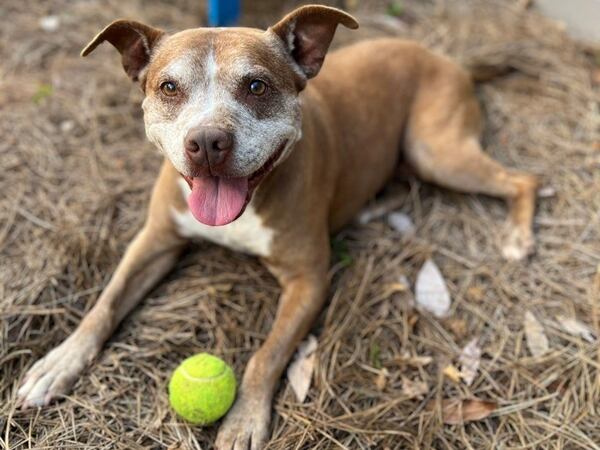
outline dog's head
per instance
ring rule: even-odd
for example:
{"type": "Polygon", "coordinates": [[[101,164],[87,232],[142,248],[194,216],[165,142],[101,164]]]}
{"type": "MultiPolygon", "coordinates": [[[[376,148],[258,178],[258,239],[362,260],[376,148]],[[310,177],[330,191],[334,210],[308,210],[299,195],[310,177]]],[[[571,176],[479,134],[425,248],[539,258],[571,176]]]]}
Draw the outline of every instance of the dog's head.
{"type": "Polygon", "coordinates": [[[354,29],[358,26],[353,17],[337,9],[321,6],[305,6],[294,11],[266,31],[246,28],[200,28],[183,31],[172,35],[140,23],[126,20],[118,20],[110,24],[95,37],[81,53],[86,56],[104,41],[108,41],[121,53],[123,66],[130,78],[140,83],[145,95],[143,108],[147,136],[165,155],[190,185],[189,207],[198,221],[210,225],[223,225],[231,222],[241,215],[255,188],[272,169],[285,158],[301,134],[301,114],[298,94],[319,71],[338,23],[354,29]]]}

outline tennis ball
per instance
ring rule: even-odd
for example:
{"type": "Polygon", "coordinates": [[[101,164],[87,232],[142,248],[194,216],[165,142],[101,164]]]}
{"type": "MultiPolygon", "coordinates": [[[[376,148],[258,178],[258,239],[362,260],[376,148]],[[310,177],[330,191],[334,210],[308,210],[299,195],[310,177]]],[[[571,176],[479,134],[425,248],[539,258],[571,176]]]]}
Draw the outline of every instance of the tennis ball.
{"type": "Polygon", "coordinates": [[[191,423],[197,425],[205,425],[213,423],[225,415],[233,403],[236,392],[236,380],[232,369],[221,359],[206,353],[200,353],[184,360],[175,370],[170,380],[168,388],[170,404],[177,414],[191,423]]]}

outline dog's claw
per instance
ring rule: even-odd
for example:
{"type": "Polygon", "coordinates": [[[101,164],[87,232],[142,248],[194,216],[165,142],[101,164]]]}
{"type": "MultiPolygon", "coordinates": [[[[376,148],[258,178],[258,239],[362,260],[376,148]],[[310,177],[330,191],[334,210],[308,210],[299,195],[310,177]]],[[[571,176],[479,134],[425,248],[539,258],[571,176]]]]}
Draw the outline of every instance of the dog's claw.
{"type": "Polygon", "coordinates": [[[263,399],[245,399],[241,396],[236,402],[231,410],[227,415],[219,430],[215,445],[217,450],[262,450],[267,440],[270,420],[270,400],[266,401],[263,399]]]}
{"type": "Polygon", "coordinates": [[[17,393],[17,403],[23,410],[32,407],[46,406],[53,400],[68,393],[78,376],[88,363],[96,354],[98,350],[92,339],[74,334],[61,344],[35,363],[27,373],[17,393]]]}

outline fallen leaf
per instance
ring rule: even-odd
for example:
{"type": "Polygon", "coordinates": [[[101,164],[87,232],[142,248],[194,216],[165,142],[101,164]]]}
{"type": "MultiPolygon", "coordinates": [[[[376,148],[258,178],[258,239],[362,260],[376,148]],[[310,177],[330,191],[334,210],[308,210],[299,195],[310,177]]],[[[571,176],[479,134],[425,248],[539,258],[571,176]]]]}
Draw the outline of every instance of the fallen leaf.
{"type": "Polygon", "coordinates": [[[460,382],[461,374],[461,373],[456,367],[451,364],[450,364],[443,369],[442,373],[447,377],[453,381],[453,382],[458,383],[460,382]]]}
{"type": "Polygon", "coordinates": [[[541,198],[548,198],[556,196],[556,189],[552,186],[547,185],[549,186],[540,187],[537,192],[537,196],[541,198]]]}
{"type": "Polygon", "coordinates": [[[316,337],[310,334],[299,346],[295,358],[289,366],[287,372],[287,377],[292,388],[299,403],[303,403],[306,398],[311,382],[316,360],[316,355],[315,351],[318,345],[316,337]]]}
{"type": "Polygon", "coordinates": [[[233,284],[229,284],[225,283],[227,284],[217,284],[211,285],[206,287],[206,292],[210,295],[215,295],[221,292],[229,292],[233,288],[233,284]]]}
{"type": "Polygon", "coordinates": [[[427,383],[419,380],[415,381],[409,379],[409,378],[402,376],[402,393],[410,398],[420,397],[424,395],[429,391],[429,387],[427,383]]]}
{"type": "Polygon", "coordinates": [[[408,285],[403,283],[404,282],[397,282],[395,283],[391,283],[386,286],[385,295],[386,297],[389,296],[394,293],[399,292],[404,292],[408,289],[408,285]]]}
{"type": "Polygon", "coordinates": [[[378,391],[383,391],[385,388],[387,384],[387,380],[389,375],[389,373],[387,369],[384,368],[380,370],[375,379],[375,384],[378,391]]]}
{"type": "Polygon", "coordinates": [[[357,218],[358,224],[364,225],[374,220],[378,219],[395,210],[401,207],[404,202],[404,196],[393,196],[374,205],[369,206],[359,213],[357,218]]]}
{"type": "Polygon", "coordinates": [[[53,32],[57,30],[60,26],[60,19],[58,16],[54,15],[47,15],[49,16],[42,17],[39,21],[39,26],[45,31],[49,32],[53,32]]]}
{"type": "MultiPolygon", "coordinates": [[[[497,409],[497,403],[490,401],[485,401],[477,399],[445,399],[441,401],[442,411],[442,419],[445,424],[455,425],[471,421],[481,420],[487,417],[497,409]]],[[[433,400],[427,404],[427,409],[432,410],[436,407],[436,402],[433,400]]]]}
{"type": "Polygon", "coordinates": [[[388,316],[390,312],[391,307],[389,299],[386,299],[381,302],[378,308],[377,315],[378,319],[386,319],[388,316]]]}
{"type": "Polygon", "coordinates": [[[430,259],[424,263],[417,276],[415,291],[416,301],[418,306],[430,312],[436,317],[441,318],[446,316],[450,307],[450,296],[444,279],[440,271],[433,261],[430,259]]]}
{"type": "Polygon", "coordinates": [[[546,353],[549,348],[548,340],[540,323],[531,312],[527,311],[524,317],[524,327],[527,345],[532,356],[538,357],[546,353]]]}
{"type": "Polygon", "coordinates": [[[559,325],[562,330],[572,335],[581,337],[585,340],[591,343],[595,341],[595,336],[592,330],[586,325],[580,322],[574,318],[570,318],[563,316],[558,315],[557,320],[559,325]]]}
{"type": "Polygon", "coordinates": [[[72,120],[65,120],[60,123],[60,129],[63,133],[67,133],[71,132],[74,128],[75,126],[75,122],[72,120]]]}
{"type": "Polygon", "coordinates": [[[467,324],[466,320],[462,319],[449,319],[446,323],[448,327],[456,337],[461,338],[465,336],[467,332],[467,324]]]}
{"type": "Polygon", "coordinates": [[[485,292],[482,286],[472,286],[467,289],[467,297],[471,300],[476,302],[480,302],[483,301],[485,292]]]}
{"type": "Polygon", "coordinates": [[[411,330],[412,330],[418,321],[419,319],[419,315],[417,314],[412,314],[408,317],[408,321],[407,322],[411,330]]]}
{"type": "Polygon", "coordinates": [[[477,374],[479,368],[481,356],[481,349],[478,345],[478,339],[474,338],[464,347],[458,359],[461,365],[460,372],[461,377],[467,386],[470,386],[473,382],[477,374]]]}
{"type": "Polygon", "coordinates": [[[422,356],[414,355],[416,356],[411,355],[407,352],[404,352],[401,356],[395,359],[398,363],[407,365],[418,368],[425,366],[429,364],[433,361],[433,358],[429,356],[422,356]]]}
{"type": "Polygon", "coordinates": [[[410,286],[402,281],[404,281],[402,277],[399,281],[394,283],[390,283],[385,286],[385,291],[384,289],[383,297],[387,299],[396,293],[404,292],[408,291],[409,287],[410,286]]]}
{"type": "Polygon", "coordinates": [[[400,212],[393,212],[388,215],[387,220],[388,224],[395,230],[401,233],[406,235],[414,232],[415,228],[414,224],[411,218],[407,214],[400,212]]]}

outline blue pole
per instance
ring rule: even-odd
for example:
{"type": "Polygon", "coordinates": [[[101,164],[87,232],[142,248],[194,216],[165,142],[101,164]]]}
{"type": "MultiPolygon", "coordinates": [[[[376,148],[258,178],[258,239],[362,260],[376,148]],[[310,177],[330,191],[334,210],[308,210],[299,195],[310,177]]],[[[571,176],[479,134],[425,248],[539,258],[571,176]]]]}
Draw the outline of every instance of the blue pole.
{"type": "Polygon", "coordinates": [[[220,27],[233,25],[237,23],[240,15],[240,0],[208,0],[208,22],[210,26],[220,27]]]}

